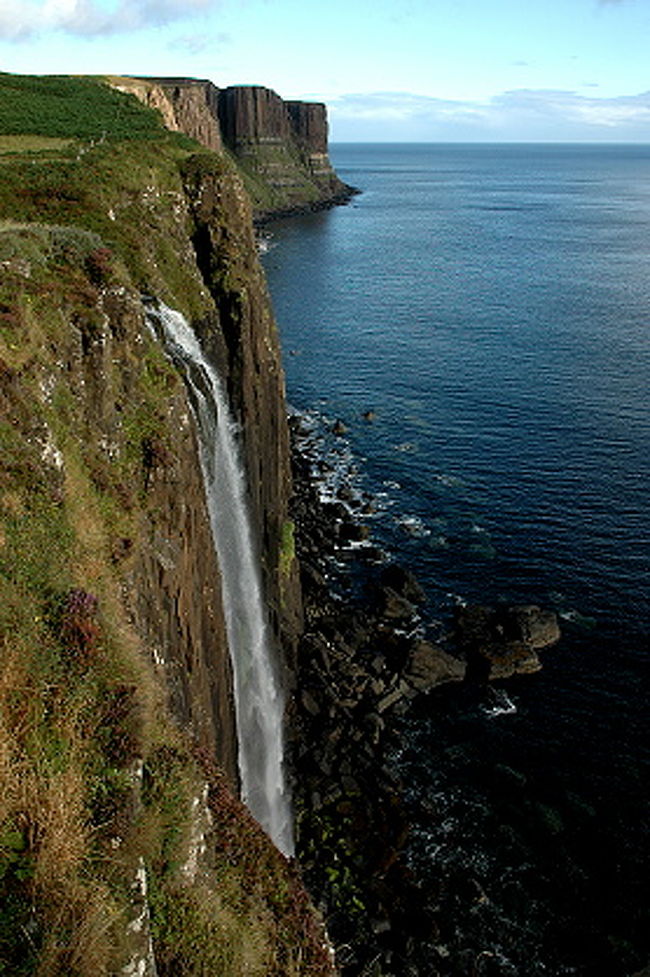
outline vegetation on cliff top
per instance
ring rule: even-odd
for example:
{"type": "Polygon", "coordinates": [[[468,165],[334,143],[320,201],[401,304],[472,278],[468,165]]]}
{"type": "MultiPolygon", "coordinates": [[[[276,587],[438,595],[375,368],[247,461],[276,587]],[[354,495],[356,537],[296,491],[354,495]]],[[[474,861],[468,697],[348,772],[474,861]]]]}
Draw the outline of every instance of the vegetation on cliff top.
{"type": "Polygon", "coordinates": [[[181,383],[144,324],[139,293],[146,289],[194,315],[207,316],[213,308],[191,248],[191,223],[179,165],[199,147],[164,130],[154,115],[131,98],[89,79],[0,78],[0,684],[0,976],[80,977],[137,972],[154,946],[158,975],[325,975],[332,969],[318,922],[293,867],[274,849],[224,783],[223,777],[169,717],[164,690],[130,612],[134,560],[156,523],[156,483],[181,462],[186,403],[181,383]]]}
{"type": "Polygon", "coordinates": [[[62,76],[22,76],[0,73],[0,131],[4,135],[37,135],[59,138],[126,140],[141,140],[161,137],[165,132],[161,116],[155,111],[144,107],[129,95],[110,88],[98,78],[62,76]]]}

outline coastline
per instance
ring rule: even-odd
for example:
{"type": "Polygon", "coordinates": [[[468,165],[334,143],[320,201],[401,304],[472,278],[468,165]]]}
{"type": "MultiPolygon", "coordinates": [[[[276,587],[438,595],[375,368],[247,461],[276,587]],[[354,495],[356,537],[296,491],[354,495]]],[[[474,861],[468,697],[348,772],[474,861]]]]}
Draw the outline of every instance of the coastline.
{"type": "Polygon", "coordinates": [[[259,210],[254,213],[253,224],[255,228],[262,228],[278,220],[300,216],[305,214],[326,211],[338,206],[345,206],[356,196],[364,192],[361,189],[343,184],[343,188],[329,198],[307,202],[288,207],[271,209],[267,211],[259,210]]]}
{"type": "MultiPolygon", "coordinates": [[[[428,641],[419,611],[424,595],[415,577],[377,546],[368,524],[374,501],[355,484],[353,463],[337,472],[312,417],[291,416],[293,488],[292,512],[305,611],[305,631],[299,647],[295,695],[289,720],[294,770],[298,856],[310,894],[326,918],[343,976],[352,977],[376,971],[386,977],[429,973],[434,959],[441,968],[434,973],[455,973],[453,960],[445,960],[444,944],[453,945],[453,900],[442,895],[436,910],[413,869],[411,825],[400,761],[408,715],[425,715],[451,695],[451,701],[481,701],[496,715],[510,710],[506,692],[489,681],[541,667],[533,649],[518,642],[495,662],[488,658],[485,615],[495,609],[464,608],[443,645],[428,641]]],[[[335,424],[327,432],[346,454],[344,434],[335,424]]]]}

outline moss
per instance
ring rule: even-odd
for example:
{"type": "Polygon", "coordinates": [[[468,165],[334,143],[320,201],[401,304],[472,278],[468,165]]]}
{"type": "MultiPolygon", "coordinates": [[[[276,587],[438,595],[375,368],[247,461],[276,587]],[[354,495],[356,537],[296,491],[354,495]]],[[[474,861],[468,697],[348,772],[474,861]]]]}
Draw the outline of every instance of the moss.
{"type": "Polygon", "coordinates": [[[286,578],[291,572],[296,557],[295,540],[295,525],[292,521],[288,520],[283,523],[282,528],[279,556],[279,569],[281,577],[286,578]]]}

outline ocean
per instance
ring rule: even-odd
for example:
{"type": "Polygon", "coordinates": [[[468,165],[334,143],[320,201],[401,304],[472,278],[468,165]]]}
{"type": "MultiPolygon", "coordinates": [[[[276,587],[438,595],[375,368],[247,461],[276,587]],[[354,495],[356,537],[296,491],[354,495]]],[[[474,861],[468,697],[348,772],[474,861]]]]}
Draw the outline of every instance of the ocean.
{"type": "Polygon", "coordinates": [[[434,949],[436,972],[628,977],[650,961],[649,752],[648,699],[650,517],[650,147],[605,145],[339,145],[332,146],[331,157],[340,178],[363,191],[344,207],[273,223],[264,261],[283,346],[289,402],[327,427],[339,420],[346,430],[344,467],[376,503],[368,525],[383,548],[414,571],[427,595],[423,626],[434,639],[447,632],[455,603],[536,603],[556,610],[562,622],[563,640],[543,655],[543,671],[498,684],[488,700],[470,699],[458,689],[439,689],[405,716],[396,764],[403,774],[412,824],[410,856],[413,870],[453,920],[434,949]]]}

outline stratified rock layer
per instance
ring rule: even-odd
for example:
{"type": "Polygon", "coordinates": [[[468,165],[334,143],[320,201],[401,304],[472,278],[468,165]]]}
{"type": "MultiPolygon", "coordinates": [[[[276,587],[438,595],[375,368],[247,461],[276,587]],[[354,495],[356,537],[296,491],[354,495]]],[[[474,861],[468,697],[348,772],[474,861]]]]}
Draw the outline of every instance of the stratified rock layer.
{"type": "Polygon", "coordinates": [[[260,86],[234,86],[223,90],[219,97],[219,116],[224,142],[239,161],[260,217],[269,216],[274,211],[293,211],[303,209],[316,209],[346,200],[353,191],[339,180],[331,166],[328,155],[328,128],[326,108],[324,104],[295,101],[285,102],[274,92],[260,86]]]}

